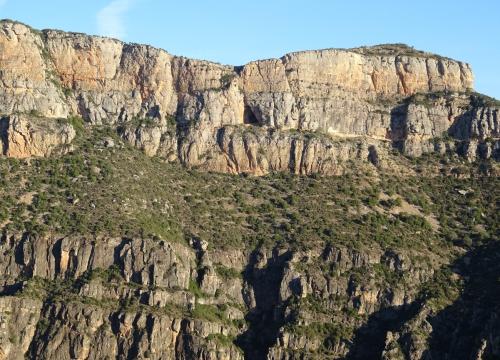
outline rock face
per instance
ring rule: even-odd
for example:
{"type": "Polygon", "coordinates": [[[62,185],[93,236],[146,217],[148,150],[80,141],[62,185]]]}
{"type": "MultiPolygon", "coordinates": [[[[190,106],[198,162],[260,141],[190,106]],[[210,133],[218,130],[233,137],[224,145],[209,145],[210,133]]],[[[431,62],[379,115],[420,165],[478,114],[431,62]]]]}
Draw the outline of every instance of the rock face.
{"type": "MultiPolygon", "coordinates": [[[[21,359],[27,354],[32,358],[76,358],[90,359],[107,357],[122,358],[243,359],[242,354],[232,344],[218,340],[242,336],[245,341],[251,341],[246,358],[260,358],[263,348],[254,348],[260,335],[252,327],[242,335],[242,330],[234,326],[244,318],[241,308],[248,307],[256,314],[275,312],[276,320],[281,317],[279,306],[295,297],[306,298],[313,294],[321,294],[325,308],[337,308],[336,297],[343,296],[354,301],[358,314],[372,314],[382,307],[407,305],[416,299],[416,289],[393,288],[390,293],[384,290],[384,285],[372,280],[365,284],[353,287],[349,272],[387,264],[419,281],[430,278],[432,272],[410,262],[405,255],[379,251],[361,252],[343,247],[328,247],[318,252],[292,252],[286,248],[263,249],[250,255],[237,251],[212,251],[144,239],[120,239],[102,238],[90,240],[72,237],[26,237],[18,240],[14,234],[5,234],[0,245],[0,264],[3,277],[3,293],[22,290],[21,297],[0,297],[1,322],[6,325],[0,333],[0,350],[5,359],[21,359]],[[78,296],[62,302],[32,300],[41,289],[45,281],[71,281],[80,278],[74,285],[78,296]],[[181,312],[168,311],[172,306],[211,307],[220,303],[225,305],[225,321],[185,318],[181,312]],[[228,278],[215,271],[215,261],[229,269],[242,270],[247,265],[248,278],[228,278]],[[206,305],[199,305],[190,291],[190,279],[198,276],[201,291],[206,295],[206,305]],[[342,276],[335,278],[313,270],[316,260],[320,258],[324,265],[337,268],[342,276]],[[137,284],[135,289],[118,286],[102,269],[114,269],[117,277],[129,284],[137,284]],[[123,301],[129,304],[127,308],[113,309],[113,301],[123,301]],[[33,279],[23,284],[17,283],[21,275],[33,279]],[[17,253],[18,262],[12,262],[10,253],[17,253]],[[303,271],[304,266],[309,266],[311,271],[303,271]],[[217,294],[223,288],[222,296],[217,294]]],[[[269,350],[268,359],[287,359],[285,349],[299,351],[308,340],[286,332],[275,334],[266,329],[264,335],[280,337],[277,344],[269,350]]],[[[337,355],[346,354],[347,348],[341,343],[337,343],[335,351],[337,355]]],[[[322,343],[308,343],[308,351],[319,350],[322,343]]]]}
{"type": "Polygon", "coordinates": [[[16,158],[25,158],[35,156],[47,156],[51,154],[53,150],[58,148],[62,151],[61,147],[65,145],[69,145],[76,135],[76,132],[71,124],[60,121],[53,121],[48,119],[15,115],[0,120],[0,130],[2,134],[2,140],[3,154],[9,157],[16,158]]]}
{"type": "MultiPolygon", "coordinates": [[[[175,308],[195,307],[195,298],[189,290],[192,274],[196,272],[195,252],[186,247],[161,241],[126,239],[37,238],[28,236],[21,240],[5,234],[0,247],[4,250],[0,262],[2,274],[2,294],[18,290],[18,278],[24,276],[42,281],[39,285],[21,285],[26,290],[26,298],[0,296],[0,354],[2,359],[24,359],[25,357],[50,359],[71,358],[93,359],[104,358],[152,358],[243,359],[241,352],[233,345],[217,342],[221,337],[225,339],[236,335],[237,330],[234,325],[183,317],[182,311],[176,313],[175,308]],[[78,292],[74,302],[44,302],[35,300],[44,280],[71,281],[77,278],[86,279],[77,285],[78,292]],[[116,275],[124,281],[143,285],[134,289],[121,287],[106,278],[110,268],[116,270],[116,275]],[[127,311],[114,309],[103,304],[120,301],[129,301],[127,311]],[[19,263],[13,263],[10,258],[11,250],[19,253],[19,263]],[[168,305],[172,310],[166,311],[168,305]]],[[[243,305],[240,285],[233,293],[243,305]]],[[[238,309],[229,319],[241,319],[243,315],[238,309]]]]}
{"type": "MultiPolygon", "coordinates": [[[[236,338],[245,352],[245,359],[295,359],[326,353],[333,359],[366,359],[379,354],[382,359],[419,359],[426,354],[441,358],[452,352],[464,360],[466,351],[477,351],[477,360],[499,355],[498,307],[492,289],[481,289],[480,297],[465,297],[437,315],[419,296],[419,286],[429,280],[444,259],[434,255],[421,262],[422,253],[376,249],[355,250],[344,246],[330,246],[304,251],[294,251],[287,247],[262,248],[252,253],[201,249],[143,239],[25,238],[19,241],[15,235],[3,235],[0,262],[4,276],[0,295],[0,353],[3,359],[118,358],[166,359],[243,359],[243,354],[231,341],[236,338]],[[64,292],[43,301],[37,299],[43,287],[64,286],[62,280],[71,285],[71,292],[64,292]],[[215,270],[215,264],[239,271],[246,268],[244,277],[228,277],[215,270]],[[195,300],[190,283],[192,277],[197,277],[204,298],[195,300]],[[387,284],[379,278],[381,268],[401,279],[396,283],[387,284]],[[346,331],[362,324],[353,342],[345,341],[346,331]],[[451,340],[446,329],[455,328],[456,319],[473,310],[459,325],[451,340]],[[216,320],[208,315],[217,305],[224,309],[216,320]],[[242,308],[249,310],[247,327],[239,327],[244,316],[242,308]],[[474,339],[482,337],[482,343],[478,344],[469,339],[470,327],[474,327],[474,339]],[[200,310],[189,315],[179,310],[186,307],[200,310]],[[325,331],[332,331],[337,337],[324,339],[325,331]],[[15,252],[19,263],[13,263],[10,254],[15,252]],[[20,276],[31,279],[20,285],[20,276]],[[346,306],[352,313],[342,316],[346,306]],[[4,295],[16,291],[21,293],[15,296],[4,295]],[[331,325],[333,330],[318,328],[331,325]],[[320,269],[334,269],[327,274],[320,269]],[[355,274],[366,274],[364,279],[355,274]]],[[[478,281],[484,281],[484,266],[493,266],[486,276],[494,289],[498,270],[496,249],[486,249],[466,263],[473,267],[470,289],[466,286],[465,291],[478,291],[478,281]]]]}
{"type": "Polygon", "coordinates": [[[77,358],[84,359],[123,358],[160,359],[183,358],[216,359],[243,359],[242,355],[235,347],[223,348],[218,343],[208,340],[206,346],[201,346],[206,338],[223,330],[219,326],[205,322],[176,319],[164,314],[134,315],[108,310],[79,303],[44,305],[39,301],[9,297],[2,297],[0,307],[5,327],[0,334],[0,356],[4,359],[22,359],[26,357],[36,359],[70,359],[77,358]],[[190,348],[192,352],[185,355],[184,348],[190,348]],[[45,319],[41,327],[39,320],[39,316],[45,319]],[[52,339],[46,343],[43,339],[52,339]]]}
{"type": "Polygon", "coordinates": [[[42,307],[42,302],[37,300],[16,298],[12,297],[1,297],[0,300],[0,358],[5,359],[23,359],[32,341],[40,315],[40,311],[42,307]]]}
{"type": "MultiPolygon", "coordinates": [[[[453,139],[472,143],[465,152],[469,158],[498,156],[498,104],[487,106],[475,103],[474,96],[460,95],[473,89],[473,74],[467,64],[416,50],[403,45],[390,45],[344,50],[327,50],[292,53],[278,59],[256,61],[239,68],[173,56],[162,50],[142,45],[126,44],[116,40],[51,30],[37,31],[18,23],[2,21],[0,35],[2,79],[3,85],[0,91],[0,114],[36,111],[43,117],[54,118],[77,114],[93,125],[107,124],[121,128],[124,138],[150,155],[159,155],[186,165],[224,172],[248,172],[260,174],[275,170],[290,170],[297,173],[318,172],[332,174],[341,172],[338,164],[346,158],[320,148],[337,148],[334,139],[365,138],[366,148],[382,142],[398,147],[408,155],[415,156],[432,151],[443,151],[443,145],[432,141],[447,132],[453,139]],[[268,130],[310,132],[327,135],[322,145],[310,144],[315,149],[298,156],[304,145],[286,132],[272,137],[266,134],[268,130]],[[411,103],[411,95],[420,94],[449,94],[437,97],[430,108],[411,103]],[[257,129],[260,135],[251,140],[247,137],[238,140],[228,126],[257,129]],[[224,148],[229,144],[244,144],[246,154],[224,148]],[[299,170],[295,164],[312,161],[326,163],[322,165],[305,165],[299,170]],[[149,126],[134,127],[137,119],[148,119],[149,126]],[[275,149],[276,140],[280,142],[288,151],[275,149]],[[311,159],[322,154],[332,161],[311,159]],[[256,142],[270,145],[257,147],[256,142]]],[[[359,158],[367,159],[369,154],[364,150],[359,158]]]]}
{"type": "Polygon", "coordinates": [[[27,112],[35,110],[48,117],[66,117],[69,113],[69,109],[63,100],[63,95],[57,85],[50,80],[54,77],[47,63],[47,55],[42,37],[26,26],[18,23],[2,22],[1,26],[0,47],[0,67],[2,68],[0,98],[2,103],[0,114],[10,114],[16,112],[27,112]]]}
{"type": "Polygon", "coordinates": [[[375,122],[370,115],[370,106],[366,102],[378,99],[408,96],[420,92],[445,91],[463,91],[472,88],[472,73],[468,65],[454,61],[434,58],[428,54],[422,54],[420,58],[404,52],[410,49],[402,49],[402,54],[377,52],[376,47],[371,54],[360,49],[315,51],[289,54],[278,60],[251,63],[243,68],[243,91],[247,99],[247,105],[256,116],[258,122],[280,128],[284,127],[344,135],[365,135],[386,137],[384,122],[375,122]]]}
{"type": "Polygon", "coordinates": [[[436,151],[444,152],[455,146],[460,147],[466,145],[471,147],[474,152],[470,158],[480,157],[489,158],[495,153],[494,157],[498,158],[499,116],[499,109],[498,104],[490,104],[482,102],[478,97],[462,95],[446,95],[442,96],[428,95],[416,95],[405,104],[393,111],[392,135],[394,142],[400,146],[405,154],[412,156],[419,156],[423,153],[436,151]]]}
{"type": "MultiPolygon", "coordinates": [[[[164,51],[141,45],[129,45],[115,40],[49,30],[38,32],[18,23],[2,22],[2,79],[6,85],[3,89],[5,101],[1,105],[1,112],[26,111],[35,109],[47,117],[63,116],[69,111],[79,110],[92,123],[114,122],[148,115],[163,117],[176,114],[180,109],[187,121],[194,115],[200,117],[201,111],[214,126],[225,124],[239,124],[250,121],[273,126],[354,134],[367,131],[361,124],[342,124],[341,116],[345,115],[338,105],[383,97],[406,96],[419,92],[450,91],[465,91],[473,87],[472,69],[466,64],[401,47],[391,52],[384,48],[315,51],[289,54],[280,59],[253,62],[241,68],[237,68],[172,56],[164,51]],[[40,103],[26,99],[28,93],[40,92],[40,103]],[[55,102],[60,104],[60,111],[43,105],[43,101],[48,104],[55,102]],[[68,91],[45,91],[50,88],[57,90],[71,90],[71,97],[64,96],[68,91]],[[21,78],[30,79],[19,85],[21,78]],[[16,92],[7,92],[14,87],[16,92]],[[30,63],[37,66],[26,67],[30,63]]],[[[346,112],[349,106],[341,106],[346,112]]]]}

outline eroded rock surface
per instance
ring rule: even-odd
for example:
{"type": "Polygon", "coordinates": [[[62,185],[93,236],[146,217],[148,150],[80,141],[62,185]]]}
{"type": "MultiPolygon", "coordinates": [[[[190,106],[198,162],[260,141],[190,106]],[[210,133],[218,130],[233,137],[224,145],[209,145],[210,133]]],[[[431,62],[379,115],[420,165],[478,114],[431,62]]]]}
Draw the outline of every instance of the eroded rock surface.
{"type": "Polygon", "coordinates": [[[34,156],[48,156],[56,149],[64,151],[64,146],[69,145],[76,136],[76,132],[72,125],[63,120],[56,121],[49,119],[19,115],[14,115],[0,120],[0,129],[2,142],[3,154],[9,157],[16,158],[26,158],[34,156]]]}
{"type": "Polygon", "coordinates": [[[374,146],[382,154],[387,147],[395,146],[408,155],[415,156],[430,152],[457,151],[470,159],[498,156],[498,104],[481,104],[474,95],[466,95],[473,87],[473,74],[468,64],[413,49],[404,45],[384,45],[363,48],[308,51],[288,54],[279,59],[256,61],[240,67],[235,67],[174,56],[162,50],[143,45],[127,44],[111,39],[52,30],[36,31],[22,24],[3,20],[0,34],[2,78],[0,112],[6,114],[35,111],[45,118],[66,117],[70,114],[80,115],[88,122],[95,125],[105,124],[118,127],[125,139],[151,156],[159,155],[186,165],[230,173],[241,172],[264,174],[274,170],[290,170],[296,173],[318,172],[332,175],[342,171],[338,164],[345,160],[345,150],[338,151],[339,156],[321,148],[336,148],[336,140],[357,138],[354,143],[364,142],[374,146]],[[296,154],[304,146],[283,129],[325,135],[332,140],[320,140],[303,157],[296,154]],[[257,129],[259,136],[237,140],[234,135],[227,139],[228,126],[257,129]],[[416,94],[436,94],[426,106],[414,102],[416,94]],[[228,150],[224,145],[229,143],[244,143],[245,160],[240,149],[228,150]],[[454,143],[446,144],[436,141],[445,134],[449,135],[454,143]],[[276,141],[284,143],[288,151],[277,149],[276,141]],[[270,136],[264,133],[274,129],[282,134],[270,136]],[[373,142],[389,144],[379,148],[373,142]],[[256,144],[269,144],[267,149],[256,144]]]}

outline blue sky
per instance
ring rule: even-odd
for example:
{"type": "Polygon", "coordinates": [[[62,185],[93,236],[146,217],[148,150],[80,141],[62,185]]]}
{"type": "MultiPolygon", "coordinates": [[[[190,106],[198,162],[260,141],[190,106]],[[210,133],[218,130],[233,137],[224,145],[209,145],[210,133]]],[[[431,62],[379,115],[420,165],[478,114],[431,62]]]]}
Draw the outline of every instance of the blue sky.
{"type": "Polygon", "coordinates": [[[24,22],[36,28],[51,28],[117,37],[125,41],[150,44],[164,49],[173,54],[215,61],[239,66],[251,60],[279,57],[288,52],[300,50],[336,47],[343,48],[384,43],[403,42],[418,48],[465,61],[471,64],[476,76],[476,90],[500,99],[500,0],[422,0],[407,2],[399,0],[185,0],[88,0],[84,1],[68,0],[0,0],[0,18],[10,18],[24,22]]]}

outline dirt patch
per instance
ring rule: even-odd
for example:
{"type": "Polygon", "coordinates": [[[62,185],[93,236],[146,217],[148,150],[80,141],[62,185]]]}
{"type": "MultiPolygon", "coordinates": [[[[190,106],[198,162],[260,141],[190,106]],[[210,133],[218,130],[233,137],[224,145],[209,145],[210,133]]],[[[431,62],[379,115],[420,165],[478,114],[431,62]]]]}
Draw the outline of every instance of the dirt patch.
{"type": "Polygon", "coordinates": [[[395,206],[387,210],[388,213],[395,215],[402,213],[406,213],[412,215],[423,217],[431,226],[434,231],[439,230],[440,226],[438,221],[433,214],[424,214],[419,207],[409,203],[402,198],[397,195],[389,196],[385,193],[381,193],[379,198],[382,200],[388,200],[390,199],[395,200],[399,198],[401,205],[395,206]]]}
{"type": "Polygon", "coordinates": [[[23,194],[19,199],[19,203],[22,203],[26,205],[31,205],[34,197],[35,194],[36,196],[36,192],[30,192],[23,194]]]}

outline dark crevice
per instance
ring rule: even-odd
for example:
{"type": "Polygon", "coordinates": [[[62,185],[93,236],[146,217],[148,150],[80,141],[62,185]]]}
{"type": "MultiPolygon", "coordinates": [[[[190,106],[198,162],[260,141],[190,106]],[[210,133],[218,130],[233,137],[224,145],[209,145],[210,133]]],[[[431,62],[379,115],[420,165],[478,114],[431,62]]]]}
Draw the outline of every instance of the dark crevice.
{"type": "Polygon", "coordinates": [[[4,285],[0,287],[0,297],[7,296],[12,296],[19,292],[23,289],[24,285],[23,282],[16,282],[18,283],[4,285]]]}
{"type": "Polygon", "coordinates": [[[244,66],[235,66],[234,65],[233,70],[238,76],[242,76],[241,75],[244,69],[244,66]]]}
{"type": "Polygon", "coordinates": [[[196,359],[193,342],[193,338],[189,331],[189,320],[185,319],[181,323],[181,328],[179,333],[176,338],[175,351],[176,360],[196,359]]]}
{"type": "Polygon", "coordinates": [[[120,330],[120,324],[119,313],[115,313],[117,312],[110,314],[109,318],[111,330],[114,335],[118,335],[120,330]]]}
{"type": "Polygon", "coordinates": [[[154,105],[147,111],[146,115],[148,118],[152,118],[157,119],[161,118],[161,114],[160,107],[159,105],[154,105]]]}
{"type": "Polygon", "coordinates": [[[201,285],[206,274],[207,269],[203,265],[203,258],[205,254],[205,250],[203,249],[202,240],[196,236],[192,236],[192,246],[195,251],[196,255],[196,276],[195,280],[198,286],[200,286],[201,285]]]}
{"type": "Polygon", "coordinates": [[[380,162],[380,161],[377,149],[376,148],[374,145],[370,145],[368,148],[369,153],[368,156],[368,161],[374,165],[375,166],[379,166],[380,162]]]}
{"type": "Polygon", "coordinates": [[[447,134],[452,137],[461,140],[467,140],[471,138],[473,133],[472,127],[474,115],[474,109],[470,109],[459,116],[455,118],[455,119],[447,131],[447,134]]]}
{"type": "Polygon", "coordinates": [[[55,274],[58,275],[61,273],[61,267],[60,269],[61,259],[62,243],[63,239],[58,239],[55,243],[52,250],[52,254],[55,260],[55,274]]]}
{"type": "Polygon", "coordinates": [[[223,150],[224,146],[224,140],[226,129],[227,128],[222,127],[217,130],[216,137],[216,141],[221,151],[223,150]]]}
{"type": "Polygon", "coordinates": [[[26,278],[31,278],[33,275],[33,269],[34,265],[33,262],[33,258],[30,254],[34,252],[32,239],[30,233],[24,233],[22,236],[21,241],[16,245],[15,250],[15,260],[17,264],[21,265],[22,271],[22,276],[26,278]],[[29,263],[26,264],[25,261],[28,257],[29,263]]]}
{"type": "Polygon", "coordinates": [[[2,117],[4,118],[0,118],[0,140],[2,143],[2,155],[6,155],[8,151],[8,138],[9,118],[7,117],[2,117]]]}
{"type": "Polygon", "coordinates": [[[376,360],[380,359],[385,346],[386,336],[387,332],[391,331],[395,331],[401,328],[403,324],[415,316],[420,308],[420,302],[416,301],[408,305],[399,307],[390,307],[382,309],[370,315],[367,323],[356,331],[353,342],[345,359],[350,360],[376,360]]]}
{"type": "Polygon", "coordinates": [[[86,122],[92,123],[91,113],[90,109],[86,106],[86,101],[84,97],[80,94],[76,99],[77,101],[77,107],[78,109],[77,113],[81,115],[82,119],[86,122]]]}
{"type": "Polygon", "coordinates": [[[290,150],[289,167],[289,171],[292,173],[294,173],[297,165],[296,160],[297,143],[296,139],[293,139],[291,143],[290,150]]]}
{"type": "Polygon", "coordinates": [[[120,243],[119,245],[114,248],[113,258],[114,260],[114,264],[118,266],[121,272],[122,277],[124,275],[123,271],[124,267],[123,259],[122,258],[121,253],[125,246],[129,244],[132,240],[125,238],[123,238],[120,243]]]}
{"type": "Polygon", "coordinates": [[[32,339],[25,356],[30,359],[38,359],[46,350],[51,336],[51,332],[55,327],[55,323],[59,317],[53,305],[50,301],[46,301],[43,305],[40,312],[40,316],[37,323],[35,333],[32,339]]]}
{"type": "Polygon", "coordinates": [[[131,345],[128,350],[127,356],[127,360],[132,360],[140,358],[142,354],[139,354],[140,344],[142,339],[143,333],[138,329],[137,322],[141,315],[137,315],[133,322],[132,327],[133,328],[132,332],[132,336],[133,340],[131,345]]]}
{"type": "Polygon", "coordinates": [[[390,114],[391,118],[390,125],[390,132],[389,137],[392,142],[392,147],[402,152],[404,149],[404,144],[408,134],[407,123],[408,107],[408,103],[404,103],[397,106],[392,109],[390,114]]]}
{"type": "Polygon", "coordinates": [[[267,262],[264,267],[257,267],[263,255],[260,250],[255,250],[251,255],[249,264],[244,273],[244,280],[254,289],[255,302],[256,306],[247,314],[246,319],[249,324],[248,330],[237,338],[236,344],[243,349],[245,359],[250,360],[262,360],[267,359],[270,348],[276,344],[280,329],[286,323],[285,312],[287,304],[280,299],[280,287],[283,277],[285,268],[287,263],[291,258],[292,253],[289,250],[281,254],[278,249],[274,249],[272,256],[267,262]]]}

